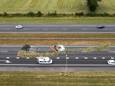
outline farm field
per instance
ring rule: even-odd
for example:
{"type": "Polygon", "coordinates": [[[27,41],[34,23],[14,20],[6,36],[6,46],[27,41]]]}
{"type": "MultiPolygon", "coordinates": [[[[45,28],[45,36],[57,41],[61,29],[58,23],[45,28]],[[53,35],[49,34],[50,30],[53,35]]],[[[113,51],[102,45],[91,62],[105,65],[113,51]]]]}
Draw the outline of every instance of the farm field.
{"type": "Polygon", "coordinates": [[[115,72],[75,72],[71,73],[57,72],[0,72],[0,85],[3,86],[114,86],[115,84],[115,72]]]}
{"type": "MultiPolygon", "coordinates": [[[[57,11],[59,13],[67,13],[80,12],[84,12],[86,13],[88,11],[86,3],[86,0],[0,0],[0,12],[4,12],[13,13],[17,12],[19,13],[23,13],[31,11],[35,12],[38,11],[42,11],[44,13],[52,12],[57,11]]],[[[115,9],[114,6],[115,8],[115,0],[101,0],[103,1],[99,2],[99,6],[97,10],[97,12],[106,12],[111,14],[114,13],[115,9]]]]}

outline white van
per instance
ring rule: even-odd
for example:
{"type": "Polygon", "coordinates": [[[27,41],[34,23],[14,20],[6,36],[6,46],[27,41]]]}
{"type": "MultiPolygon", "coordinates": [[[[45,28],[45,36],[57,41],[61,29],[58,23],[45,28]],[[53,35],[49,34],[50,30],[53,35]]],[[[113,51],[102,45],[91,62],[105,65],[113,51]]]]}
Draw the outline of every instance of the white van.
{"type": "Polygon", "coordinates": [[[51,59],[48,57],[35,57],[37,58],[37,62],[40,64],[52,64],[52,59],[51,59]]]}

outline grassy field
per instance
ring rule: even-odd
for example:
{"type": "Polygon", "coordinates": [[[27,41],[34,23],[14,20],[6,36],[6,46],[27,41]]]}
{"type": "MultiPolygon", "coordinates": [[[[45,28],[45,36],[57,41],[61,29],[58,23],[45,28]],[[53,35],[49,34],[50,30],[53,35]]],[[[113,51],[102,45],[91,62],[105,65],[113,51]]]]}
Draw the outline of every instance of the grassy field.
{"type": "Polygon", "coordinates": [[[10,33],[6,34],[5,33],[1,33],[0,36],[0,38],[115,38],[115,34],[102,34],[104,33],[98,34],[99,33],[93,34],[22,34],[24,33],[20,34],[15,33],[17,34],[13,33],[14,34],[10,33]]]}
{"type": "MultiPolygon", "coordinates": [[[[43,12],[46,13],[50,12],[54,12],[55,10],[60,13],[66,13],[81,12],[87,12],[88,8],[87,10],[86,0],[0,0],[0,12],[13,12],[13,13],[15,12],[22,13],[30,11],[34,11],[34,12],[38,11],[38,10],[43,12]]],[[[101,12],[114,13],[115,7],[114,9],[115,5],[115,0],[101,0],[103,1],[99,2],[99,7],[97,11],[97,12],[101,12]]]]}
{"type": "Polygon", "coordinates": [[[0,72],[0,85],[3,86],[115,86],[115,72],[76,72],[71,73],[55,72],[0,72]]]}
{"type": "Polygon", "coordinates": [[[0,17],[0,24],[114,24],[115,22],[115,17],[105,17],[107,18],[103,17],[39,17],[41,18],[35,17],[14,17],[10,18],[6,17],[0,17]]]}

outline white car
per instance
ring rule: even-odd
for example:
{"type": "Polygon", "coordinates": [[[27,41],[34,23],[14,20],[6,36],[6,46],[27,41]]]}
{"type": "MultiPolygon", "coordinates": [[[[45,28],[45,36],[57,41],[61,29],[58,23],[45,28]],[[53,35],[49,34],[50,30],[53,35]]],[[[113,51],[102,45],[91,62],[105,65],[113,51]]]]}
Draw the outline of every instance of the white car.
{"type": "Polygon", "coordinates": [[[111,65],[115,65],[115,60],[108,60],[107,63],[111,65]]]}
{"type": "Polygon", "coordinates": [[[16,25],[15,28],[18,29],[23,29],[24,28],[23,25],[16,25]]]}
{"type": "Polygon", "coordinates": [[[48,57],[35,57],[37,58],[37,62],[40,64],[52,64],[52,59],[51,59],[48,57]]]}

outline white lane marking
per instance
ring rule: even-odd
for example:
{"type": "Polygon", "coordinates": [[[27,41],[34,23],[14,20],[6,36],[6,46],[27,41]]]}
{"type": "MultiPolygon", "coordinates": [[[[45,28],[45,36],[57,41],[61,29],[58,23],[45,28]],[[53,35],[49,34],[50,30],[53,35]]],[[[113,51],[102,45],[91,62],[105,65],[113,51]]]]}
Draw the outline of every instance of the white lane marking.
{"type": "Polygon", "coordinates": [[[93,59],[97,59],[97,57],[93,57],[93,59]]]}
{"type": "Polygon", "coordinates": [[[105,59],[105,57],[102,57],[102,59],[105,59]]]}
{"type": "Polygon", "coordinates": [[[20,57],[16,57],[16,59],[20,59],[20,57]]]}
{"type": "Polygon", "coordinates": [[[57,57],[57,59],[60,59],[60,57],[57,57]]]}
{"type": "Polygon", "coordinates": [[[12,63],[8,60],[6,60],[5,63],[9,63],[7,64],[12,63]]]}
{"type": "Polygon", "coordinates": [[[114,59],[114,57],[111,57],[111,59],[114,59]]]}
{"type": "Polygon", "coordinates": [[[66,57],[66,59],[69,59],[69,57],[66,57]]]}
{"type": "Polygon", "coordinates": [[[26,57],[26,59],[30,59],[30,57],[26,57]]]}
{"type": "Polygon", "coordinates": [[[79,59],[79,57],[75,57],[75,59],[79,59]]]}
{"type": "Polygon", "coordinates": [[[5,62],[6,63],[12,63],[8,60],[0,60],[1,61],[5,62]]]}
{"type": "Polygon", "coordinates": [[[84,59],[88,59],[88,57],[84,57],[84,59]]]}
{"type": "Polygon", "coordinates": [[[10,59],[10,57],[6,57],[6,59],[10,59]]]}

